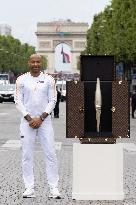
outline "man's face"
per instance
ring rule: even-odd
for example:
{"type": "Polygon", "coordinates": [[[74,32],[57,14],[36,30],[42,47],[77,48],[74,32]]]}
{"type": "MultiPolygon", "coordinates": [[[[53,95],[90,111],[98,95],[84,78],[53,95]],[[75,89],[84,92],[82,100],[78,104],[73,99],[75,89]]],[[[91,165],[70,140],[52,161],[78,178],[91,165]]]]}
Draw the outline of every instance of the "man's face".
{"type": "Polygon", "coordinates": [[[38,56],[33,56],[35,57],[31,57],[28,63],[30,70],[31,73],[39,73],[41,69],[41,58],[38,56]]]}

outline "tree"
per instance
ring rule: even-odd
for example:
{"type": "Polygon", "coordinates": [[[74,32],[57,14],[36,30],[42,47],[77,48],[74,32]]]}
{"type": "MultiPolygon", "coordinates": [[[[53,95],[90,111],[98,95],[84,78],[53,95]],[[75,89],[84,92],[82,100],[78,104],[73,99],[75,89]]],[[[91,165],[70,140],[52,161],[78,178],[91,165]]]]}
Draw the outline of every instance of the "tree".
{"type": "Polygon", "coordinates": [[[45,56],[42,56],[42,68],[44,71],[47,67],[47,60],[45,56]]]}
{"type": "Polygon", "coordinates": [[[0,72],[7,72],[11,71],[12,72],[16,75],[20,73],[26,72],[28,69],[28,64],[27,64],[29,56],[33,53],[35,53],[35,48],[26,44],[21,44],[21,42],[17,39],[15,39],[11,36],[0,36],[0,72]]]}
{"type": "Polygon", "coordinates": [[[136,9],[136,1],[134,0],[126,0],[128,1],[120,0],[112,0],[111,5],[108,5],[104,10],[104,11],[94,16],[94,19],[92,24],[87,33],[87,46],[84,52],[86,54],[103,55],[107,54],[110,55],[114,55],[117,62],[123,61],[126,64],[131,64],[136,63],[136,9]]]}

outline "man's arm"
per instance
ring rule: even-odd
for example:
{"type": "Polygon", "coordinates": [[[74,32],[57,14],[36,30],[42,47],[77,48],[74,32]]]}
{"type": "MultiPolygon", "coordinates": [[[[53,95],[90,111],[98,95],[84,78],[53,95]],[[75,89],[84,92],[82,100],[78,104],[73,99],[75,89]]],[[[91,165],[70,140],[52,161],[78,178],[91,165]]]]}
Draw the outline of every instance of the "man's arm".
{"type": "Polygon", "coordinates": [[[30,116],[28,112],[26,110],[25,106],[23,104],[23,99],[24,95],[23,84],[21,81],[20,77],[16,80],[16,84],[15,93],[14,99],[16,106],[16,108],[22,113],[24,117],[27,116],[26,119],[29,119],[30,121],[30,117],[28,117],[29,115],[30,116]]]}
{"type": "Polygon", "coordinates": [[[25,107],[23,103],[24,94],[23,83],[20,78],[18,80],[17,78],[16,85],[15,94],[14,98],[16,106],[16,107],[23,115],[26,120],[29,124],[29,126],[35,129],[35,128],[39,128],[41,126],[42,122],[40,118],[31,118],[30,114],[27,112],[25,107]]]}
{"type": "Polygon", "coordinates": [[[50,76],[48,83],[48,89],[47,93],[48,103],[43,113],[41,114],[45,116],[45,118],[52,112],[55,106],[57,100],[57,96],[56,87],[55,81],[52,76],[51,78],[50,76]]]}

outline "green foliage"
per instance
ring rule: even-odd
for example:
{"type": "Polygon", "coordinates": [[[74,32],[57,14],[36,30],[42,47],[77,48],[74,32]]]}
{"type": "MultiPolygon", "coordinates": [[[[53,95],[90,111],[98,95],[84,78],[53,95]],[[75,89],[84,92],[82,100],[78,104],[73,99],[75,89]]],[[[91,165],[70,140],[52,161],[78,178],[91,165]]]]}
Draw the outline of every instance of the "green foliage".
{"type": "Polygon", "coordinates": [[[47,60],[44,55],[43,57],[42,55],[42,68],[44,71],[47,67],[47,60]]]}
{"type": "Polygon", "coordinates": [[[23,73],[27,71],[28,71],[28,59],[31,54],[35,53],[35,49],[33,46],[29,46],[27,43],[23,44],[17,39],[15,39],[11,36],[0,36],[0,72],[7,72],[11,71],[12,72],[16,75],[21,74],[19,73],[23,73]]]}
{"type": "Polygon", "coordinates": [[[134,0],[112,0],[110,5],[106,7],[104,11],[94,16],[94,19],[92,24],[87,33],[87,46],[83,54],[103,55],[107,54],[108,55],[114,55],[117,62],[122,61],[126,64],[131,64],[136,63],[136,1],[134,0]]]}

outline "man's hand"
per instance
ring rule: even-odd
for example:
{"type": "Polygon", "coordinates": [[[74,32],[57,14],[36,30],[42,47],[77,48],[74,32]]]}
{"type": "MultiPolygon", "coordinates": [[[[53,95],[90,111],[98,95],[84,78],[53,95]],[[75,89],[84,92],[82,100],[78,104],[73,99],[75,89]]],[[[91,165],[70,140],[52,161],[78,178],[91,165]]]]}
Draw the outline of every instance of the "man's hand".
{"type": "Polygon", "coordinates": [[[29,126],[33,128],[34,129],[36,129],[40,127],[42,123],[42,120],[39,118],[34,118],[29,122],[29,126]]]}

